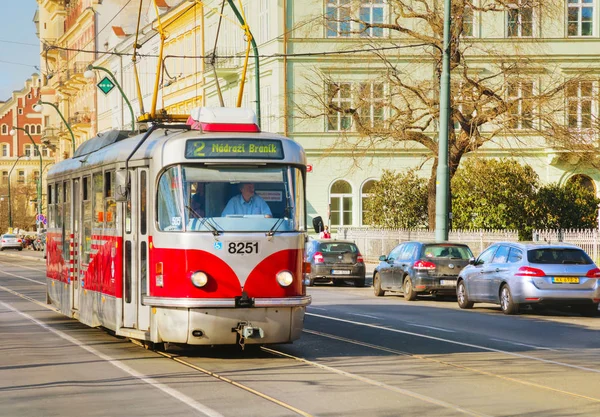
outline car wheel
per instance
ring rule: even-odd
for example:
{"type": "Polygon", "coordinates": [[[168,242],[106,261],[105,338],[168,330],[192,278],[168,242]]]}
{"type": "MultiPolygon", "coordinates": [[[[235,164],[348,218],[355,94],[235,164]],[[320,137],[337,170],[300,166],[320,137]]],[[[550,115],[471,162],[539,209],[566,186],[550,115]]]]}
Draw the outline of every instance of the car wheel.
{"type": "Polygon", "coordinates": [[[412,283],[412,282],[409,276],[406,276],[403,284],[403,288],[404,298],[409,301],[413,301],[417,299],[417,294],[414,290],[412,283]]]}
{"type": "Polygon", "coordinates": [[[22,248],[18,248],[18,251],[22,251],[22,248]]]}
{"type": "Polygon", "coordinates": [[[385,295],[385,291],[381,289],[381,282],[379,273],[375,273],[373,280],[373,283],[374,295],[380,297],[385,295]]]}
{"type": "Polygon", "coordinates": [[[509,315],[513,315],[517,313],[519,308],[519,305],[513,301],[511,292],[508,285],[504,284],[501,289],[500,294],[500,302],[503,313],[509,315]]]}
{"type": "Polygon", "coordinates": [[[577,306],[577,310],[579,314],[585,317],[594,317],[598,315],[598,308],[599,304],[597,303],[593,303],[595,304],[577,306]]]}
{"type": "Polygon", "coordinates": [[[457,286],[457,299],[459,307],[463,309],[469,309],[473,308],[474,302],[470,301],[469,300],[466,288],[464,281],[460,281],[457,286]]]}
{"type": "Polygon", "coordinates": [[[343,286],[345,282],[343,281],[345,280],[335,279],[333,281],[333,285],[336,286],[343,286]]]}
{"type": "Polygon", "coordinates": [[[354,286],[357,287],[364,287],[365,285],[365,278],[361,278],[354,281],[354,286]]]}

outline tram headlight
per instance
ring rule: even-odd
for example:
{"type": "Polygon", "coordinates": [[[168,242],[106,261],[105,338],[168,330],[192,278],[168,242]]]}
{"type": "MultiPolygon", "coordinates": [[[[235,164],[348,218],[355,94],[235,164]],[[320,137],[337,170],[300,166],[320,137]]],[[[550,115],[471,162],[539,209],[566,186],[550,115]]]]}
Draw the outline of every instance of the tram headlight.
{"type": "Polygon", "coordinates": [[[278,273],[277,272],[276,278],[278,283],[283,287],[287,287],[292,284],[293,280],[293,276],[291,272],[286,270],[285,270],[278,273]]]}
{"type": "Polygon", "coordinates": [[[208,282],[208,278],[207,274],[201,271],[197,271],[191,274],[191,280],[193,284],[193,285],[199,288],[200,288],[204,287],[207,283],[208,282]]]}

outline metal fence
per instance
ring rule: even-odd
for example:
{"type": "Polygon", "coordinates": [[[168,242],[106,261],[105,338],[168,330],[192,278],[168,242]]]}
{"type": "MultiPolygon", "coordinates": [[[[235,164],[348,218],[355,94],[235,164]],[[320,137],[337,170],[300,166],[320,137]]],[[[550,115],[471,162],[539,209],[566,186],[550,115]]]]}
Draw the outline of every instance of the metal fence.
{"type": "Polygon", "coordinates": [[[558,229],[554,230],[534,230],[532,234],[532,241],[561,242],[576,244],[586,251],[587,254],[591,256],[594,261],[598,264],[599,258],[598,260],[600,241],[600,237],[597,229],[558,229]]]}
{"type": "MultiPolygon", "coordinates": [[[[401,242],[412,240],[435,241],[435,232],[427,230],[393,229],[355,228],[339,228],[333,237],[340,239],[344,239],[354,241],[360,249],[365,261],[370,263],[377,262],[380,256],[388,253],[397,245],[401,242]]],[[[514,230],[454,230],[449,232],[449,241],[459,243],[464,243],[468,245],[476,256],[492,243],[500,241],[518,241],[518,232],[514,230]]]]}

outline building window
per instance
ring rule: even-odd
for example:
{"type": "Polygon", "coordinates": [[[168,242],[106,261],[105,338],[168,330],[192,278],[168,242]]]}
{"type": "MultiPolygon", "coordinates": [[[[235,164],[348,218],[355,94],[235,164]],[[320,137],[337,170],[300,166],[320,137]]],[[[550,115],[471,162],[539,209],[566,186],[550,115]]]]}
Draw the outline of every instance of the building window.
{"type": "Polygon", "coordinates": [[[361,0],[358,8],[355,10],[349,0],[327,0],[326,6],[327,22],[326,36],[330,38],[356,36],[360,36],[383,37],[383,28],[367,28],[361,24],[352,22],[353,18],[361,21],[373,24],[384,22],[384,4],[383,0],[361,0]]]}
{"type": "Polygon", "coordinates": [[[9,144],[2,144],[2,156],[4,157],[8,157],[9,155],[9,144]]]}
{"type": "Polygon", "coordinates": [[[45,157],[49,157],[50,155],[50,149],[44,146],[41,151],[42,152],[42,156],[45,157]]]}
{"type": "Polygon", "coordinates": [[[17,182],[20,184],[24,184],[25,182],[25,171],[21,170],[18,170],[18,178],[17,182]]]}
{"type": "Polygon", "coordinates": [[[23,109],[21,108],[18,109],[18,114],[21,115],[23,114],[23,109]]]}
{"type": "Polygon", "coordinates": [[[8,126],[6,124],[2,124],[1,130],[2,134],[6,135],[7,133],[8,135],[8,126]]]}
{"type": "Polygon", "coordinates": [[[358,110],[361,123],[364,127],[370,127],[381,126],[384,119],[384,87],[383,83],[362,83],[359,85],[358,110]]]}
{"type": "Polygon", "coordinates": [[[348,226],[352,224],[352,208],[353,204],[352,197],[352,188],[350,184],[343,180],[338,180],[331,186],[330,195],[330,218],[332,226],[348,226]]]}
{"type": "Polygon", "coordinates": [[[349,113],[347,113],[351,106],[352,98],[351,93],[352,89],[350,83],[332,83],[328,85],[328,95],[329,103],[327,130],[330,131],[340,131],[349,129],[351,125],[351,117],[349,113]]]}
{"type": "Polygon", "coordinates": [[[567,122],[569,128],[578,129],[587,129],[592,128],[592,104],[594,100],[593,93],[593,81],[576,81],[568,84],[566,89],[567,97],[567,122]]]}
{"type": "MultiPolygon", "coordinates": [[[[384,7],[383,0],[374,0],[370,1],[362,1],[360,7],[360,12],[359,16],[361,21],[373,24],[377,23],[382,24],[384,20],[384,7]]],[[[375,28],[371,27],[365,29],[365,25],[361,25],[359,29],[361,36],[378,37],[383,37],[383,28],[379,27],[375,28]]]]}
{"type": "Polygon", "coordinates": [[[259,39],[261,43],[267,42],[270,39],[269,34],[270,25],[269,22],[269,0],[259,0],[259,23],[260,37],[259,39]]]}
{"type": "Polygon", "coordinates": [[[361,198],[361,207],[362,211],[361,218],[361,225],[368,225],[366,219],[368,215],[369,211],[366,209],[367,205],[367,201],[371,198],[373,186],[377,183],[375,180],[369,180],[364,183],[362,187],[361,198]]]}
{"type": "Polygon", "coordinates": [[[584,188],[595,194],[596,194],[596,188],[594,182],[589,176],[581,174],[576,174],[568,179],[567,182],[570,183],[576,183],[580,185],[584,188]]]}
{"type": "Polygon", "coordinates": [[[465,5],[462,18],[463,19],[462,30],[462,37],[474,37],[474,30],[475,24],[474,19],[475,15],[472,8],[467,5],[465,5]]]}
{"type": "Polygon", "coordinates": [[[532,81],[521,81],[517,82],[510,82],[507,88],[507,92],[509,103],[513,103],[508,112],[510,118],[509,123],[510,127],[514,129],[529,129],[533,127],[533,113],[532,104],[533,90],[534,86],[532,81]]]}
{"type": "Polygon", "coordinates": [[[568,0],[568,21],[567,30],[568,36],[593,36],[593,30],[594,0],[568,0]]]}
{"type": "Polygon", "coordinates": [[[30,133],[29,130],[29,125],[25,125],[24,128],[24,129],[26,133],[30,133]]]}
{"type": "Polygon", "coordinates": [[[42,130],[42,126],[41,125],[37,125],[36,135],[37,133],[38,135],[41,134],[42,130]]]}
{"type": "Polygon", "coordinates": [[[272,105],[271,86],[267,85],[261,88],[261,130],[269,132],[273,131],[273,121],[274,117],[272,109],[272,105]]]}
{"type": "Polygon", "coordinates": [[[507,37],[532,37],[534,28],[534,18],[533,7],[528,2],[528,0],[513,0],[508,9],[507,16],[507,37]]]}
{"type": "Polygon", "coordinates": [[[2,184],[8,184],[8,176],[9,172],[7,171],[2,171],[2,184]]]}

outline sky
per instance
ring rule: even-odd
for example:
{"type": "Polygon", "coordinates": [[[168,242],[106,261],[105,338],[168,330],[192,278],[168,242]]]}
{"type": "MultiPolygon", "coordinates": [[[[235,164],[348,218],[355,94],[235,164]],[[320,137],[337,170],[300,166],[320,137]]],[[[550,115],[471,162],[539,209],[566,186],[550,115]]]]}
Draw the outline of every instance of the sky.
{"type": "Polygon", "coordinates": [[[38,69],[40,62],[40,41],[36,34],[36,29],[33,19],[38,6],[36,0],[23,0],[19,1],[7,0],[0,0],[0,5],[11,1],[12,5],[9,9],[3,9],[11,16],[6,16],[0,27],[0,101],[7,101],[11,96],[13,91],[23,89],[26,81],[34,73],[41,73],[38,69]]]}

